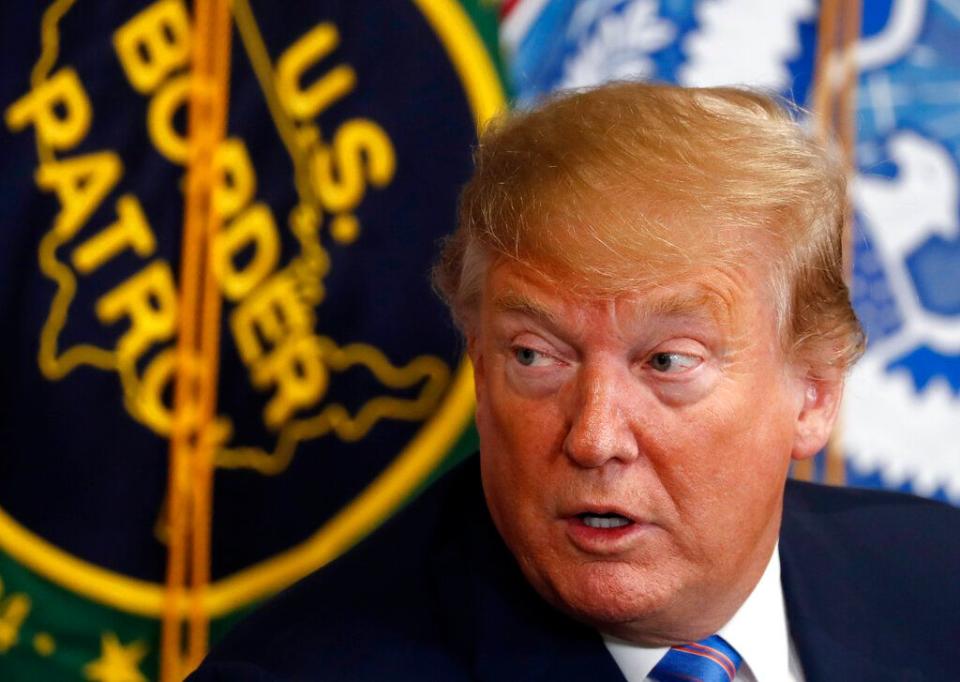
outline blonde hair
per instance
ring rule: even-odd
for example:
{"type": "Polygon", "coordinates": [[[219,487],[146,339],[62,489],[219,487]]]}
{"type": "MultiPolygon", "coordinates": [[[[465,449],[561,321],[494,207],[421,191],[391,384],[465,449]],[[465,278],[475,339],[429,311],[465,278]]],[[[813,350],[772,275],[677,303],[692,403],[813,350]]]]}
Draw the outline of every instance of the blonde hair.
{"type": "Polygon", "coordinates": [[[842,243],[845,219],[845,177],[841,166],[831,152],[803,131],[786,109],[764,94],[736,88],[691,88],[649,83],[623,82],[555,96],[533,110],[509,113],[492,122],[482,134],[475,153],[476,171],[461,194],[458,229],[446,242],[433,279],[461,328],[469,332],[488,267],[503,259],[518,261],[574,292],[595,295],[616,295],[707,264],[738,263],[761,252],[768,258],[782,341],[791,358],[801,356],[815,371],[848,367],[861,354],[864,341],[843,277],[842,243]]]}

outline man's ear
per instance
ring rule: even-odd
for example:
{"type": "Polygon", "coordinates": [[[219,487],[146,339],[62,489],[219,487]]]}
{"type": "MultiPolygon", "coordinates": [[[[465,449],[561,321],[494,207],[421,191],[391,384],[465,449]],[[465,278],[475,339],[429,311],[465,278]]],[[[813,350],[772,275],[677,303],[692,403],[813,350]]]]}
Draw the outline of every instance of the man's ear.
{"type": "Polygon", "coordinates": [[[831,371],[829,375],[822,377],[814,377],[808,376],[802,379],[803,401],[797,418],[794,443],[792,453],[793,460],[801,460],[811,457],[821,450],[827,443],[838,414],[842,396],[844,379],[842,371],[831,371]]]}

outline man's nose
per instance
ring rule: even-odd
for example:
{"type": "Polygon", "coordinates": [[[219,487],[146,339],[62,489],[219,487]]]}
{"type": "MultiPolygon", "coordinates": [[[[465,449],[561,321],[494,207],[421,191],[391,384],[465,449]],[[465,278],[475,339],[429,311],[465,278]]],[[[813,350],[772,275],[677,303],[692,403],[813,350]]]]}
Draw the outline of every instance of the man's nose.
{"type": "Polygon", "coordinates": [[[564,442],[564,449],[567,456],[579,466],[588,468],[600,467],[610,460],[633,461],[639,455],[639,447],[632,425],[631,415],[637,406],[633,404],[630,377],[619,376],[617,370],[583,370],[578,382],[576,400],[569,430],[564,442]]]}

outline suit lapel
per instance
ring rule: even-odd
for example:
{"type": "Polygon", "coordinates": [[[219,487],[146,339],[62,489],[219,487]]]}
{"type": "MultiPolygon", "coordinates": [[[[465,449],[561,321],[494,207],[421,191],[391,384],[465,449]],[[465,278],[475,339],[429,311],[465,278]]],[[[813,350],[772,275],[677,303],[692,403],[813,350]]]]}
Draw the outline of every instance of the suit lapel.
{"type": "Polygon", "coordinates": [[[794,626],[791,617],[791,629],[802,665],[806,682],[824,682],[838,680],[872,682],[901,682],[924,679],[916,673],[905,669],[892,670],[877,664],[874,660],[849,647],[848,643],[837,639],[815,623],[802,623],[794,626]]]}

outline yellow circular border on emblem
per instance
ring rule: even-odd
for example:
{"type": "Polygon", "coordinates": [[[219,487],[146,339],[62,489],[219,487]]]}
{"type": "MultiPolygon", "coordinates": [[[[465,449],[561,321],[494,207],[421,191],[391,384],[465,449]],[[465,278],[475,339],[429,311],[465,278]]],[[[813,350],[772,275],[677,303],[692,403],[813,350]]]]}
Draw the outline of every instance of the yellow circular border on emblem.
{"type": "MultiPolygon", "coordinates": [[[[457,369],[447,397],[438,410],[399,454],[357,497],[303,543],[209,585],[201,601],[210,617],[223,616],[255,600],[277,592],[331,561],[372,531],[405,501],[436,467],[468,425],[474,408],[474,391],[471,367],[465,359],[457,369]]],[[[0,547],[24,566],[83,597],[139,616],[161,617],[166,597],[164,585],[128,577],[77,558],[24,528],[0,508],[0,547]]],[[[505,106],[505,95],[487,49],[464,10],[456,0],[412,0],[439,38],[461,80],[478,128],[505,106]]],[[[186,609],[186,594],[181,606],[186,609]]]]}

